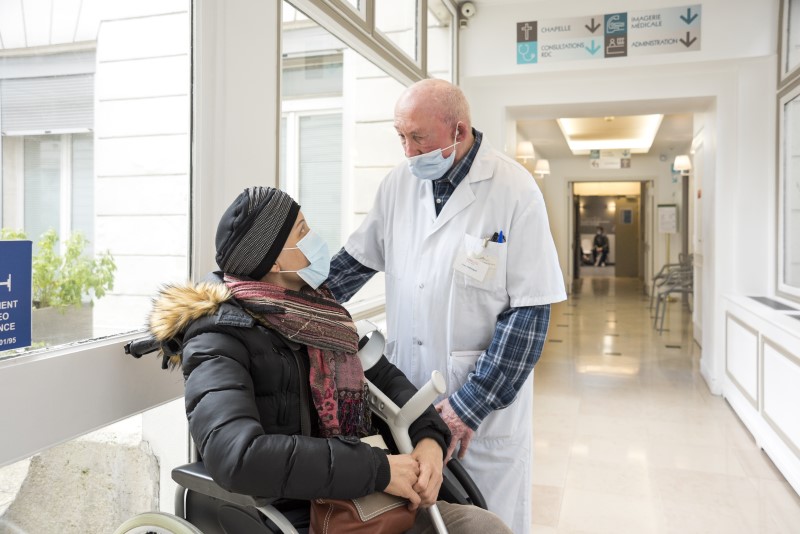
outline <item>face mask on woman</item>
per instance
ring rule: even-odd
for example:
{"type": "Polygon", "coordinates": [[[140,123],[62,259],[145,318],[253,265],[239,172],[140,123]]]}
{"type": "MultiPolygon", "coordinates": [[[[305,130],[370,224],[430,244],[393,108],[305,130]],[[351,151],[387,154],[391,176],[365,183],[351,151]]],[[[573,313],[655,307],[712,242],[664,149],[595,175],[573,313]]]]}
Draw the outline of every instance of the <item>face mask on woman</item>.
{"type": "Polygon", "coordinates": [[[297,273],[312,289],[317,289],[327,278],[329,274],[331,257],[330,256],[327,244],[324,239],[313,231],[309,231],[307,235],[299,241],[295,247],[287,247],[282,250],[292,250],[296,249],[300,250],[310,263],[310,265],[302,269],[294,271],[288,271],[280,270],[281,273],[297,273]]]}
{"type": "Polygon", "coordinates": [[[441,155],[443,151],[456,146],[459,142],[456,141],[458,133],[458,126],[459,122],[456,127],[456,131],[453,144],[447,147],[436,149],[430,152],[408,158],[408,165],[411,173],[418,178],[424,180],[435,180],[442,177],[452,166],[455,156],[455,149],[451,152],[450,156],[446,158],[441,155]]]}

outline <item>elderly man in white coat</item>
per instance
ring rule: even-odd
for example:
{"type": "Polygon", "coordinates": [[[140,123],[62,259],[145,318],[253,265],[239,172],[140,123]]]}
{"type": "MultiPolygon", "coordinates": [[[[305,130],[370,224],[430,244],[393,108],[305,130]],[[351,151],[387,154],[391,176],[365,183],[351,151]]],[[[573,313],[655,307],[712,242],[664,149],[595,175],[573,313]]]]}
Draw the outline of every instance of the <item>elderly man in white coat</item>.
{"type": "Polygon", "coordinates": [[[541,353],[549,324],[550,304],[567,299],[564,284],[548,222],[543,196],[531,175],[521,165],[492,148],[480,132],[472,128],[468,103],[459,88],[440,80],[423,80],[409,87],[396,103],[394,124],[407,158],[384,177],[371,212],[332,261],[328,286],[339,301],[346,301],[379,270],[386,274],[387,356],[419,387],[425,383],[433,370],[447,371],[448,391],[436,407],[454,435],[447,458],[455,451],[485,495],[489,506],[518,534],[531,531],[532,370],[541,353]]]}

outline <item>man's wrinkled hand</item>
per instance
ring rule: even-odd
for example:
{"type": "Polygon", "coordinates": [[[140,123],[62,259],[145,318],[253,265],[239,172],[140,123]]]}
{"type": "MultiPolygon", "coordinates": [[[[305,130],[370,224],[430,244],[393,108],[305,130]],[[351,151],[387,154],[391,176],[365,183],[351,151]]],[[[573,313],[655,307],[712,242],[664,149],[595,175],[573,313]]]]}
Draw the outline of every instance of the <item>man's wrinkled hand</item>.
{"type": "Polygon", "coordinates": [[[435,405],[435,408],[451,431],[452,437],[444,462],[445,464],[450,460],[456,448],[460,444],[458,458],[463,459],[467,452],[469,445],[474,434],[474,431],[466,425],[454,411],[448,399],[446,398],[435,405]]]}
{"type": "Polygon", "coordinates": [[[413,487],[421,499],[421,506],[426,507],[430,506],[436,502],[443,479],[442,470],[443,472],[442,448],[435,440],[428,438],[423,438],[415,447],[411,454],[418,462],[420,469],[418,478],[416,483],[413,487]]]}

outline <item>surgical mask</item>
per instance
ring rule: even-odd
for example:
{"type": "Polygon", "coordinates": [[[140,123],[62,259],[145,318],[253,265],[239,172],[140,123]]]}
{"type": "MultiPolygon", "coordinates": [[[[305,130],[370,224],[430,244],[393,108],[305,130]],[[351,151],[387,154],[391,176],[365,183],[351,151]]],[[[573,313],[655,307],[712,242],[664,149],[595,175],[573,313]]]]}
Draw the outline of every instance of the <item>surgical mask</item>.
{"type": "Polygon", "coordinates": [[[427,153],[408,158],[408,165],[411,173],[418,178],[424,180],[435,180],[442,177],[452,166],[455,158],[455,149],[451,152],[450,156],[446,158],[442,156],[442,152],[459,144],[456,140],[458,131],[458,123],[457,126],[453,144],[447,147],[437,149],[427,153]]]}
{"type": "Polygon", "coordinates": [[[309,231],[307,235],[299,241],[295,247],[287,247],[282,250],[292,250],[299,249],[310,263],[310,265],[302,269],[295,271],[288,271],[280,270],[281,273],[297,273],[312,289],[317,289],[327,278],[329,274],[331,258],[327,244],[324,239],[313,231],[309,231]]]}

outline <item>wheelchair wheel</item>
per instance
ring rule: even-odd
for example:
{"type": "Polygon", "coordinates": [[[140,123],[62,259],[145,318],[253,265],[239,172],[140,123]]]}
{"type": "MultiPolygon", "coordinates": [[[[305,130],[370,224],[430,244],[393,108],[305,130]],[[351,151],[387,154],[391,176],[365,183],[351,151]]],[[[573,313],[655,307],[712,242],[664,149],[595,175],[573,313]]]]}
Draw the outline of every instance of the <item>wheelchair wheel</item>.
{"type": "Polygon", "coordinates": [[[136,516],[128,520],[117,529],[113,534],[203,534],[201,531],[185,520],[174,515],[158,512],[148,512],[136,516]]]}

